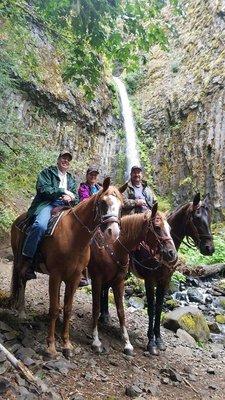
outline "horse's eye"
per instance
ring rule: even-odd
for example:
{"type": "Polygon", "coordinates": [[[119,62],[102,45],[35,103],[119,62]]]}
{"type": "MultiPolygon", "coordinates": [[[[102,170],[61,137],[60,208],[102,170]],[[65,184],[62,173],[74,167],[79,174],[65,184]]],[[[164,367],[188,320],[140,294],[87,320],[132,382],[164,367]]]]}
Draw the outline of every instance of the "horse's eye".
{"type": "Polygon", "coordinates": [[[101,209],[103,214],[106,214],[108,210],[108,206],[106,202],[103,200],[101,203],[101,209]]]}

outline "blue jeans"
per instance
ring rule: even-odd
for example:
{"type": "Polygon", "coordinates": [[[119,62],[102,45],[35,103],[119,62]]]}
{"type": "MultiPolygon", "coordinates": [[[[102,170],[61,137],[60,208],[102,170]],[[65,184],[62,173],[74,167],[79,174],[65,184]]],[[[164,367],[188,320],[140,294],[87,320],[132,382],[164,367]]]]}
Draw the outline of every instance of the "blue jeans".
{"type": "Polygon", "coordinates": [[[51,212],[53,208],[61,205],[65,205],[65,203],[61,200],[55,200],[55,201],[43,208],[40,212],[36,217],[34,222],[33,223],[30,228],[27,236],[24,243],[23,248],[22,254],[27,257],[33,259],[37,249],[38,245],[45,234],[51,215],[51,212]]]}

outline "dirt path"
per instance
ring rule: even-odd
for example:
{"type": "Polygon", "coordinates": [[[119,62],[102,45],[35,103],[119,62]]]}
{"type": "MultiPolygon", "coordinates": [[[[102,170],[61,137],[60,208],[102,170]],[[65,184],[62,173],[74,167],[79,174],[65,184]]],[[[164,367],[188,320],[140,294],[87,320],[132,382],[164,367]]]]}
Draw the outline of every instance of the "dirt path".
{"type": "MultiPolygon", "coordinates": [[[[145,352],[147,324],[147,318],[145,310],[131,312],[127,310],[127,325],[135,352],[133,357],[125,356],[122,351],[123,347],[119,333],[118,323],[114,307],[110,307],[112,318],[109,326],[100,330],[100,335],[107,352],[101,355],[95,354],[91,348],[91,295],[81,288],[75,296],[73,307],[73,315],[71,323],[71,335],[74,346],[74,354],[69,362],[60,355],[58,360],[50,361],[45,358],[44,354],[48,317],[48,277],[39,274],[37,280],[27,284],[27,313],[30,319],[25,324],[19,324],[17,318],[11,313],[6,313],[2,308],[0,314],[0,321],[6,322],[15,334],[7,335],[0,330],[0,340],[17,355],[22,352],[22,358],[32,371],[42,379],[65,400],[99,399],[116,400],[128,399],[126,392],[132,397],[153,400],[163,399],[168,400],[180,400],[209,399],[220,400],[225,399],[225,350],[222,344],[208,344],[205,348],[191,347],[179,339],[171,332],[167,330],[162,330],[168,349],[157,357],[150,356],[145,352]],[[176,373],[172,379],[162,372],[162,368],[168,372],[171,368],[176,373]]],[[[39,395],[8,365],[7,361],[1,362],[0,356],[0,399],[42,399],[55,398],[50,395],[39,395]],[[3,377],[10,383],[6,392],[1,392],[1,384],[3,377]]],[[[11,263],[3,258],[0,262],[0,290],[9,292],[11,271],[11,263]]],[[[57,345],[60,352],[60,339],[61,321],[59,321],[57,332],[57,345]]]]}

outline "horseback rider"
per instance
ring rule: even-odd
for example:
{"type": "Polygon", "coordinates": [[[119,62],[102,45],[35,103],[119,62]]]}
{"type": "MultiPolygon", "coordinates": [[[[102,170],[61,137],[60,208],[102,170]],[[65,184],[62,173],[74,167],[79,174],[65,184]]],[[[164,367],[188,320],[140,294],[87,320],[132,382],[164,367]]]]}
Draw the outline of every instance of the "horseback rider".
{"type": "Polygon", "coordinates": [[[97,183],[97,180],[99,173],[98,169],[96,167],[92,166],[87,169],[86,176],[86,182],[81,183],[78,190],[79,200],[80,201],[84,200],[84,199],[88,198],[92,195],[96,193],[101,189],[101,185],[97,183]]]}
{"type": "MultiPolygon", "coordinates": [[[[86,174],[86,181],[81,183],[78,190],[79,200],[80,202],[88,198],[92,195],[98,192],[101,188],[101,186],[97,181],[99,173],[98,168],[92,166],[87,169],[86,174]]],[[[89,281],[88,277],[87,268],[83,271],[81,280],[79,285],[80,287],[89,285],[89,281]]]]}
{"type": "Polygon", "coordinates": [[[76,181],[68,171],[72,157],[72,153],[66,149],[61,151],[57,160],[57,166],[49,166],[40,172],[37,179],[36,188],[37,192],[28,211],[28,217],[31,218],[32,224],[29,229],[29,231],[24,243],[22,251],[24,266],[23,270],[25,271],[24,276],[25,280],[35,279],[36,277],[34,270],[34,257],[40,242],[46,232],[52,209],[56,207],[68,205],[71,202],[73,206],[78,203],[78,200],[76,190],[77,188],[76,181]]]}
{"type": "Polygon", "coordinates": [[[143,181],[143,172],[141,166],[132,166],[130,174],[130,180],[125,184],[126,188],[123,194],[124,200],[124,204],[122,210],[123,215],[138,213],[141,213],[151,209],[156,200],[153,192],[144,179],[143,181]]]}

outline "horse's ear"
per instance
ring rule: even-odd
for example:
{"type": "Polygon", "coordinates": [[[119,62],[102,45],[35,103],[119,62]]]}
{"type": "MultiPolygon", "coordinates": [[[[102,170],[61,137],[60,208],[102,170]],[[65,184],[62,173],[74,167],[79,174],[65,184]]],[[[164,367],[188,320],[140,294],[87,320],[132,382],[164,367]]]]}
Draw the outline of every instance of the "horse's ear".
{"type": "Polygon", "coordinates": [[[127,181],[126,183],[119,187],[118,189],[120,193],[122,193],[127,189],[128,183],[127,181]]]}
{"type": "Polygon", "coordinates": [[[110,182],[110,177],[106,177],[103,182],[103,193],[105,191],[109,188],[110,182]]]}
{"type": "Polygon", "coordinates": [[[200,201],[200,193],[199,192],[194,196],[193,203],[193,208],[196,208],[198,205],[200,201]]]}
{"type": "Polygon", "coordinates": [[[153,205],[152,210],[151,209],[152,213],[151,218],[154,218],[157,212],[158,208],[158,204],[156,201],[153,205]]]}
{"type": "Polygon", "coordinates": [[[210,205],[210,199],[211,201],[210,196],[210,195],[211,194],[207,193],[203,201],[203,202],[209,209],[210,205]]]}

